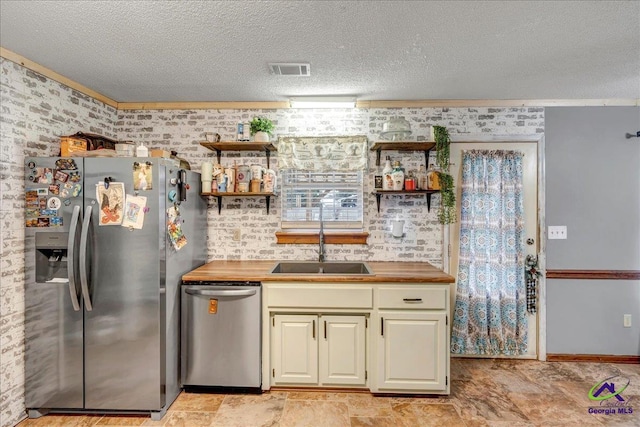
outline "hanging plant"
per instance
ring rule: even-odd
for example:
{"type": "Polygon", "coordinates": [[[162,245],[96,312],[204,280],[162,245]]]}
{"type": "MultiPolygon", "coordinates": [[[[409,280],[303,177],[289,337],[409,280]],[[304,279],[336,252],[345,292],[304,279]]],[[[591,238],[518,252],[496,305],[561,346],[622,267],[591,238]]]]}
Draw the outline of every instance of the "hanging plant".
{"type": "Polygon", "coordinates": [[[438,173],[441,189],[440,188],[441,200],[440,208],[438,212],[438,221],[442,224],[450,224],[456,222],[455,189],[452,175],[449,174],[450,158],[450,136],[445,126],[433,126],[434,138],[436,145],[436,163],[439,169],[438,173]]]}

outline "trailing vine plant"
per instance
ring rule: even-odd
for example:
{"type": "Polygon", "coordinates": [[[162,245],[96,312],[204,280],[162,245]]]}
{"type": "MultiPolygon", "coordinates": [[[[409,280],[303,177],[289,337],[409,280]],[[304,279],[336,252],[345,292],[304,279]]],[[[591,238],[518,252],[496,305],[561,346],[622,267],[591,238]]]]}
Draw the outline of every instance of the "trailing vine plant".
{"type": "Polygon", "coordinates": [[[436,162],[439,168],[438,175],[440,183],[441,204],[438,213],[438,221],[442,224],[450,224],[456,222],[455,191],[453,176],[449,173],[450,167],[450,136],[445,126],[433,126],[434,138],[436,145],[436,162]]]}

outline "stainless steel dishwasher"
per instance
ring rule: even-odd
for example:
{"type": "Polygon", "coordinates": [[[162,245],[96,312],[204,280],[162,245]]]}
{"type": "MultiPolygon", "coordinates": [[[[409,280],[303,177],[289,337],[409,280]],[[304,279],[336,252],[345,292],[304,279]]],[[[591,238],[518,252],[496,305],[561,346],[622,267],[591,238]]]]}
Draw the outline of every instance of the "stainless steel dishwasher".
{"type": "Polygon", "coordinates": [[[261,392],[261,284],[257,282],[199,282],[182,284],[181,342],[181,373],[182,385],[186,390],[202,388],[254,392],[261,392]]]}

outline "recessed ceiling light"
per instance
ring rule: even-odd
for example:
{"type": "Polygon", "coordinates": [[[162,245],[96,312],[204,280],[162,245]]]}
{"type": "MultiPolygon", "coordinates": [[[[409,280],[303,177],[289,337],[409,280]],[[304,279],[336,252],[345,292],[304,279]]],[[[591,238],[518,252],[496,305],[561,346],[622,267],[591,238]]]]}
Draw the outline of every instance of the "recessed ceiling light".
{"type": "Polygon", "coordinates": [[[348,96],[320,96],[308,97],[290,97],[290,107],[293,108],[355,108],[357,98],[348,96]]]}

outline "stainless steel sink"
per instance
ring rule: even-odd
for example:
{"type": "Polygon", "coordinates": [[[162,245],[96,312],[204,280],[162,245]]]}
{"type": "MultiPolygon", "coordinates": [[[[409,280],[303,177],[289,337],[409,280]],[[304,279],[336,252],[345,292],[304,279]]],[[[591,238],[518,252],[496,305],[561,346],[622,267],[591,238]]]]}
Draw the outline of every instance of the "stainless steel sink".
{"type": "Polygon", "coordinates": [[[372,275],[373,273],[367,264],[363,262],[278,262],[271,271],[272,274],[316,274],[339,275],[372,275]]]}

